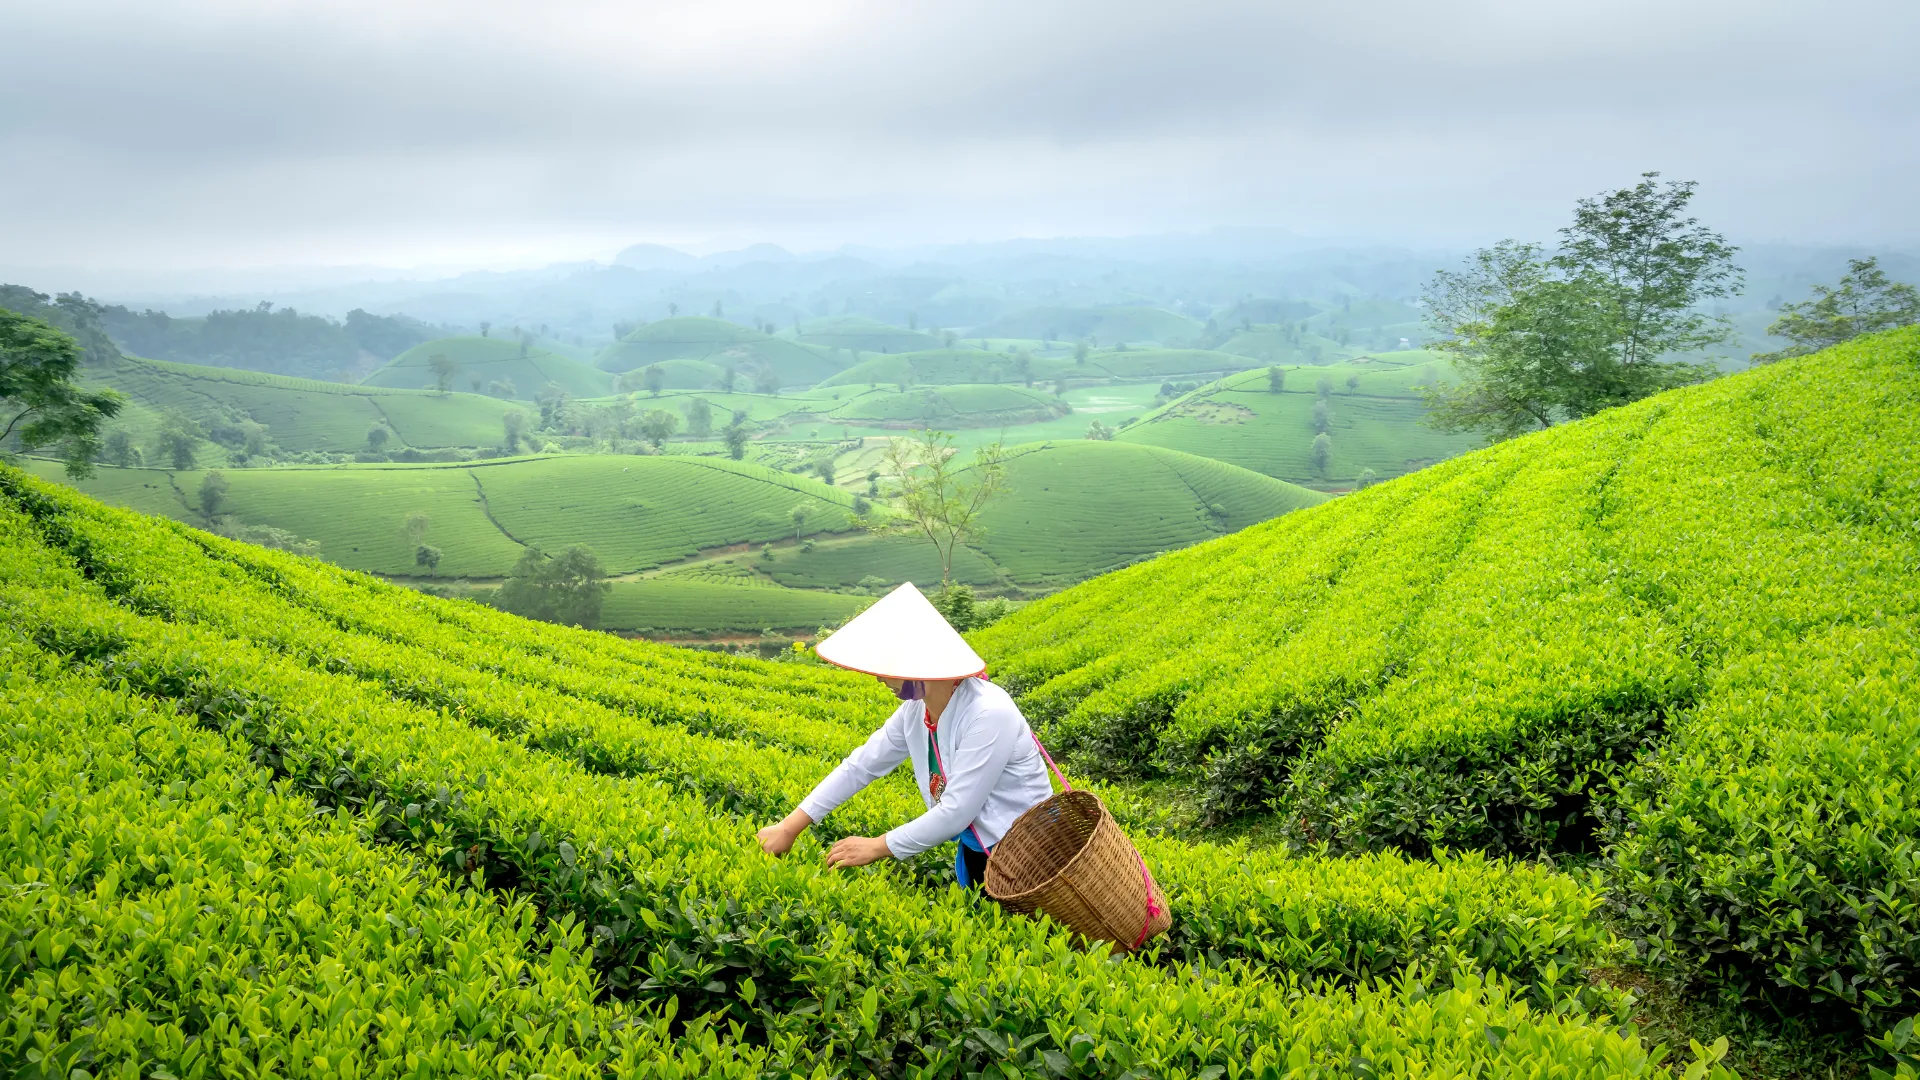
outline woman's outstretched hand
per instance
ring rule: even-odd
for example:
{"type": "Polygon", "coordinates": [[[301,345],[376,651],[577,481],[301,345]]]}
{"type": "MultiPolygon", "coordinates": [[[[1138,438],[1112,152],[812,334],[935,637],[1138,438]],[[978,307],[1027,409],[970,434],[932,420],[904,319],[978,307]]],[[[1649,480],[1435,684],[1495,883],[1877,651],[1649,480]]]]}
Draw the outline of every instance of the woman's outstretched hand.
{"type": "Polygon", "coordinates": [[[786,855],[802,831],[812,824],[812,819],[803,811],[795,809],[784,820],[758,830],[757,837],[763,851],[777,857],[786,855]]]}
{"type": "Polygon", "coordinates": [[[827,864],[830,869],[854,868],[892,857],[892,853],[883,837],[846,837],[834,843],[827,856],[827,864]]]}

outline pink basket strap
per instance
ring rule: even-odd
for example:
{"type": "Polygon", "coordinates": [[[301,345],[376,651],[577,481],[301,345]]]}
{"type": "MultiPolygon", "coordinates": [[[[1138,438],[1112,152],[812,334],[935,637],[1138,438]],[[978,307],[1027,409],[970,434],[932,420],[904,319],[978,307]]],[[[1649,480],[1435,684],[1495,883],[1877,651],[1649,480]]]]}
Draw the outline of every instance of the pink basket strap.
{"type": "Polygon", "coordinates": [[[1135,951],[1146,941],[1154,919],[1162,912],[1157,898],[1155,882],[1136,848],[1135,853],[1141,870],[1146,892],[1145,917],[1141,931],[1128,951],[1135,951]]]}
{"type": "Polygon", "coordinates": [[[1045,761],[1059,781],[1065,791],[1072,791],[1073,787],[1034,733],[1030,730],[1030,734],[1037,748],[1045,761]]]}

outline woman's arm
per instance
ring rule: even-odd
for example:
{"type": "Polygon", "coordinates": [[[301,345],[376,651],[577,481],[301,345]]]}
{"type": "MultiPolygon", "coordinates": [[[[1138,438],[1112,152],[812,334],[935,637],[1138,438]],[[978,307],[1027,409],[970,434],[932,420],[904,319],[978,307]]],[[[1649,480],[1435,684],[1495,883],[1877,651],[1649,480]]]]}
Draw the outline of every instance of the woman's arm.
{"type": "Polygon", "coordinates": [[[783,820],[760,830],[758,836],[763,850],[774,855],[784,855],[807,827],[822,819],[874,780],[889,773],[908,757],[908,746],[899,721],[903,705],[860,747],[853,751],[783,820]]]}

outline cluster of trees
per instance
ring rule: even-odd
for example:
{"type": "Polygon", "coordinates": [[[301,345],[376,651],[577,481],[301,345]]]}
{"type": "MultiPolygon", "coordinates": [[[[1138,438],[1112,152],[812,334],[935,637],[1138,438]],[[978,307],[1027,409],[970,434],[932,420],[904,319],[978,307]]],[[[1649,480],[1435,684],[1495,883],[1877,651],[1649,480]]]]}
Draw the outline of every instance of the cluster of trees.
{"type": "Polygon", "coordinates": [[[1696,185],[1690,182],[1657,183],[1658,173],[1646,173],[1636,186],[1578,201],[1572,224],[1560,231],[1560,248],[1549,256],[1540,245],[1509,240],[1475,253],[1465,269],[1438,273],[1425,295],[1430,321],[1442,337],[1435,347],[1451,353],[1463,378],[1457,385],[1427,388],[1431,422],[1445,430],[1478,431],[1497,439],[1545,428],[1709,377],[1718,369],[1706,361],[1668,358],[1722,344],[1732,336],[1729,322],[1701,311],[1702,302],[1735,294],[1743,281],[1731,245],[1686,213],[1696,185]]]}
{"type": "MultiPolygon", "coordinates": [[[[1696,184],[1658,181],[1658,173],[1646,173],[1636,186],[1580,200],[1552,255],[1536,244],[1508,241],[1476,252],[1464,269],[1439,273],[1425,293],[1430,322],[1443,338],[1434,347],[1452,353],[1463,378],[1457,385],[1426,387],[1431,422],[1444,430],[1478,431],[1496,440],[1551,426],[1711,377],[1720,369],[1698,356],[1733,337],[1729,321],[1704,311],[1706,302],[1736,294],[1743,281],[1731,245],[1686,213],[1696,184]]],[[[1890,282],[1872,258],[1852,261],[1838,287],[1818,287],[1812,300],[1787,306],[1768,332],[1789,339],[1785,349],[1752,357],[1758,363],[1807,354],[1862,334],[1920,322],[1920,297],[1911,286],[1890,282]]]]}
{"type": "Polygon", "coordinates": [[[263,302],[251,309],[216,311],[200,318],[176,318],[152,309],[136,312],[119,305],[97,306],[98,317],[107,334],[125,351],[143,357],[325,379],[349,379],[436,335],[435,328],[403,316],[377,316],[357,308],[342,322],[263,302]]]}

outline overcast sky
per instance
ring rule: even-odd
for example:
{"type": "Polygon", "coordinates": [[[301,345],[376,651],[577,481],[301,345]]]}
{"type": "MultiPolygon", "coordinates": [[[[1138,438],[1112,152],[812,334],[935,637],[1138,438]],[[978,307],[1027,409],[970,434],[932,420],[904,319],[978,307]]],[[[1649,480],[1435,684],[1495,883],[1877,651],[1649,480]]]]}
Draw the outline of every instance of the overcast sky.
{"type": "Polygon", "coordinates": [[[1299,2],[700,0],[684,3],[467,0],[58,0],[0,0],[0,267],[174,267],[363,264],[507,265],[610,256],[642,239],[703,251],[767,240],[800,250],[1034,236],[1139,234],[1232,225],[1279,225],[1311,236],[1453,246],[1552,234],[1577,197],[1629,183],[1644,169],[1700,182],[1699,215],[1739,239],[1882,245],[1920,242],[1920,3],[1915,0],[1331,0],[1299,2]]]}

